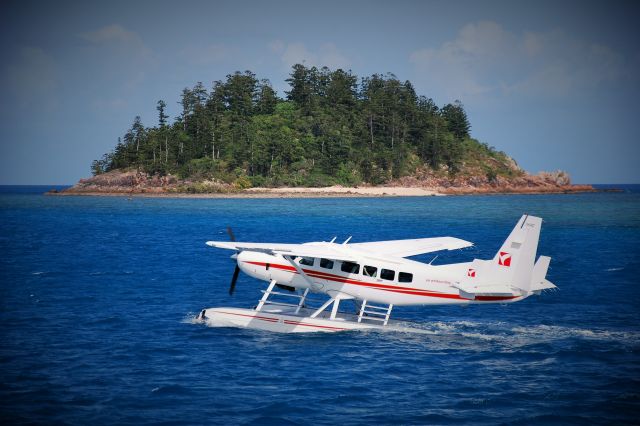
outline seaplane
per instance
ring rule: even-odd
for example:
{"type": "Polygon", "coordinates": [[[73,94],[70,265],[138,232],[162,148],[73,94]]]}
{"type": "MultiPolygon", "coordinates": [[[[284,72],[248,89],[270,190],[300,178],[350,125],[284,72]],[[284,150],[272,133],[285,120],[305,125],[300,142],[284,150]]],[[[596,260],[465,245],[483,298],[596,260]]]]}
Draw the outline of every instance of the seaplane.
{"type": "Polygon", "coordinates": [[[240,272],[269,284],[254,308],[221,307],[204,309],[195,318],[212,326],[248,328],[279,332],[333,332],[349,330],[384,329],[411,331],[405,322],[390,320],[391,312],[395,306],[424,305],[461,305],[516,302],[556,287],[546,277],[551,257],[536,255],[542,222],[540,217],[523,215],[492,259],[440,265],[415,261],[407,257],[447,250],[458,250],[473,246],[473,243],[454,237],[442,237],[351,243],[349,238],[343,242],[311,242],[296,244],[237,242],[231,228],[227,228],[231,241],[207,241],[208,246],[235,251],[231,257],[237,262],[228,292],[232,296],[240,272]],[[329,297],[321,306],[311,307],[307,303],[310,292],[329,297]],[[346,301],[352,301],[350,311],[340,310],[340,304],[347,305],[346,301]]]}

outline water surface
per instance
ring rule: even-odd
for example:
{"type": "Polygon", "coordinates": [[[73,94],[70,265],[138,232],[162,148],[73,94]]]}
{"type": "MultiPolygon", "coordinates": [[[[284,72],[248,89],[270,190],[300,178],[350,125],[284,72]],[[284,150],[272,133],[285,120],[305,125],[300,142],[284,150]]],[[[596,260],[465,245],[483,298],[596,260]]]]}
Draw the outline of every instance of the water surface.
{"type": "MultiPolygon", "coordinates": [[[[640,409],[640,320],[639,301],[640,194],[634,186],[622,193],[346,199],[132,199],[113,197],[46,197],[36,190],[4,188],[0,192],[0,418],[4,423],[135,424],[255,424],[377,424],[636,423],[640,409]],[[202,308],[217,306],[253,307],[266,284],[241,275],[234,298],[226,293],[234,266],[228,252],[204,246],[207,239],[226,239],[225,227],[231,224],[238,239],[254,241],[301,242],[353,236],[352,242],[450,235],[475,242],[477,247],[438,256],[434,264],[492,256],[523,212],[544,217],[539,253],[553,257],[548,277],[560,290],[514,304],[461,307],[398,307],[393,316],[418,323],[425,333],[352,332],[335,334],[286,335],[247,330],[205,327],[189,320],[202,308]]],[[[417,259],[430,262],[432,254],[417,259]]]]}

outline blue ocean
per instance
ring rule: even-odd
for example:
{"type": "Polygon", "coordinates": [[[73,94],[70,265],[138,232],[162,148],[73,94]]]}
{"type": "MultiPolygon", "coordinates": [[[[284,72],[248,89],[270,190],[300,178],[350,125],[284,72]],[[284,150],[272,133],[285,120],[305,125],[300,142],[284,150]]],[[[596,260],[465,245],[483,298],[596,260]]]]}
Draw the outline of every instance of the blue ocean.
{"type": "Polygon", "coordinates": [[[640,416],[640,186],[623,186],[624,191],[566,195],[511,195],[404,198],[270,199],[166,199],[111,197],[58,197],[41,195],[51,187],[0,187],[0,423],[5,424],[227,424],[344,424],[639,424],[640,416]],[[201,309],[216,306],[254,307],[266,284],[241,275],[233,298],[227,294],[234,266],[229,252],[206,247],[205,240],[227,240],[226,227],[230,224],[238,240],[269,242],[341,241],[352,235],[352,242],[451,235],[475,242],[474,248],[416,258],[438,264],[492,257],[523,212],[544,218],[538,253],[552,257],[548,279],[560,288],[511,305],[396,307],[392,317],[414,323],[425,333],[366,332],[279,334],[241,329],[208,327],[191,320],[201,309]]]}

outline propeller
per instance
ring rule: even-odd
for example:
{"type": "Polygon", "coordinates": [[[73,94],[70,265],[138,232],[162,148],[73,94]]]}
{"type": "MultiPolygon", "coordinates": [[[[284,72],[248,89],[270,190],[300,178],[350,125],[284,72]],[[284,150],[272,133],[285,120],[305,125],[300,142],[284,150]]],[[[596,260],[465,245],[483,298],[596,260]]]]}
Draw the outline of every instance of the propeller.
{"type": "Polygon", "coordinates": [[[236,283],[240,270],[239,266],[236,265],[232,278],[229,290],[229,295],[233,295],[235,289],[236,283]]]}
{"type": "MultiPolygon", "coordinates": [[[[238,267],[237,262],[235,268],[230,285],[229,291],[229,295],[233,295],[236,285],[240,270],[239,265],[238,267]]],[[[229,236],[231,242],[235,242],[236,241],[235,236],[230,226],[227,226],[227,232],[229,236]]]]}
{"type": "Polygon", "coordinates": [[[232,230],[230,226],[227,226],[227,232],[229,236],[231,242],[235,242],[236,240],[236,239],[232,230]]]}

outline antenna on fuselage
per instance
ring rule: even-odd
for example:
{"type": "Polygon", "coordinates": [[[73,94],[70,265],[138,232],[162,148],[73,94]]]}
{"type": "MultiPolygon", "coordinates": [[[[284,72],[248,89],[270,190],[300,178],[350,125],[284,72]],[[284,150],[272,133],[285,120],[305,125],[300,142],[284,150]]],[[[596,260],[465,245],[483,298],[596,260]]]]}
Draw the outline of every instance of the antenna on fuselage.
{"type": "Polygon", "coordinates": [[[334,243],[337,237],[338,236],[334,236],[332,240],[331,239],[330,243],[334,243]]]}
{"type": "Polygon", "coordinates": [[[438,255],[437,255],[429,262],[429,266],[430,265],[437,259],[438,255]]]}
{"type": "Polygon", "coordinates": [[[351,240],[352,236],[350,236],[341,244],[345,245],[351,240]]]}

